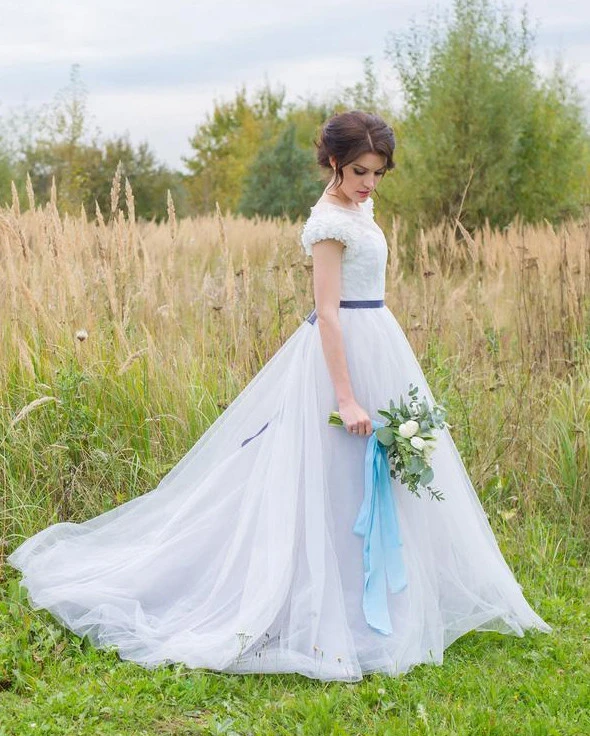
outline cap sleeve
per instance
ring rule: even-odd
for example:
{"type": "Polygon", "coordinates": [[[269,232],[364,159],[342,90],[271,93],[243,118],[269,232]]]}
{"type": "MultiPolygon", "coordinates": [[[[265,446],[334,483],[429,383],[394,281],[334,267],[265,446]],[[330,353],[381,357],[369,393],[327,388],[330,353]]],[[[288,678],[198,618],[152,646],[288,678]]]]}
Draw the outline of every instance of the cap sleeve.
{"type": "Polygon", "coordinates": [[[331,212],[318,212],[312,214],[305,223],[301,231],[301,243],[305,251],[308,255],[312,255],[312,245],[317,242],[326,239],[333,239],[338,240],[343,243],[345,247],[353,247],[354,243],[347,220],[335,213],[331,212]]]}

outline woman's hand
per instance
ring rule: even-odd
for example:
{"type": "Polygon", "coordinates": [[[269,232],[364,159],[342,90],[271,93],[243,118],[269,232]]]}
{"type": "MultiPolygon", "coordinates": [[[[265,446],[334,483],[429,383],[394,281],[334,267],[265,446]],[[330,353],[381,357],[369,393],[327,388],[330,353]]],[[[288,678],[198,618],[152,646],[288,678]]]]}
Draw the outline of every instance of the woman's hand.
{"type": "Polygon", "coordinates": [[[340,402],[338,412],[348,432],[352,434],[357,434],[360,436],[366,436],[372,433],[373,429],[371,419],[365,410],[354,400],[354,399],[340,402]]]}

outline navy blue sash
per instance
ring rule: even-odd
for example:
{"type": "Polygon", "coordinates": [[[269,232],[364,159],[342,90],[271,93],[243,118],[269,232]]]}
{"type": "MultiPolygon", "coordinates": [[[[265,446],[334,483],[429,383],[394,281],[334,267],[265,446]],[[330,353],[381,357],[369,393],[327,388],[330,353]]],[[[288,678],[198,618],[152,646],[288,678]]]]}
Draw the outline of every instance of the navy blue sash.
{"type": "MultiPolygon", "coordinates": [[[[385,306],[383,298],[378,300],[341,300],[339,306],[343,308],[376,308],[385,306]]],[[[305,319],[311,324],[314,324],[317,318],[315,307],[305,319]]]]}

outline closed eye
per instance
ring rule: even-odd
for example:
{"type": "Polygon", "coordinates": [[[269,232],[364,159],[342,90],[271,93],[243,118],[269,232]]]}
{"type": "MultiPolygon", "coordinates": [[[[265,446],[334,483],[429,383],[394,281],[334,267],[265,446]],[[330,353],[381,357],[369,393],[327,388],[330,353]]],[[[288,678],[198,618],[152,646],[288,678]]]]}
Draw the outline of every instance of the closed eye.
{"type": "MultiPolygon", "coordinates": [[[[362,175],[367,172],[363,171],[356,170],[355,168],[354,173],[358,175],[362,175]]],[[[385,174],[385,170],[375,171],[376,174],[381,176],[385,174]]]]}

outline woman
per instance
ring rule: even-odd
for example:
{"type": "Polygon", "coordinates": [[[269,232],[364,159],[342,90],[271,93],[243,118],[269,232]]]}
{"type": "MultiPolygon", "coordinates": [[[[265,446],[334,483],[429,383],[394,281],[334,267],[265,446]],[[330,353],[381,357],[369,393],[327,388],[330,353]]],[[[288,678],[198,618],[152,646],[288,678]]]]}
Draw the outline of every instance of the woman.
{"type": "Polygon", "coordinates": [[[384,305],[387,241],[373,218],[371,194],[393,162],[394,132],[377,116],[354,110],[334,116],[324,125],[317,148],[318,164],[333,168],[333,178],[301,230],[301,245],[313,258],[314,310],[155,490],[81,524],[58,523],[32,536],[7,558],[21,572],[33,607],[47,609],[75,633],[88,636],[96,646],[115,646],[121,657],[151,668],[167,661],[228,672],[294,672],[324,680],[359,681],[365,672],[401,673],[422,662],[442,663],[444,649],[468,630],[492,630],[523,637],[525,629],[552,630],[530,607],[499,549],[490,526],[447,428],[442,429],[431,461],[437,487],[445,493],[442,503],[413,495],[397,481],[391,481],[398,536],[383,553],[395,555],[395,585],[381,592],[380,620],[372,620],[366,608],[364,538],[354,529],[364,495],[364,457],[377,410],[407,391],[412,382],[432,405],[435,401],[411,347],[393,314],[384,305]],[[338,409],[347,431],[327,424],[328,414],[338,409]]]}

